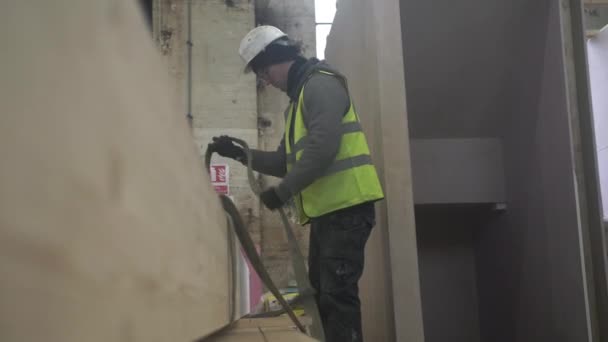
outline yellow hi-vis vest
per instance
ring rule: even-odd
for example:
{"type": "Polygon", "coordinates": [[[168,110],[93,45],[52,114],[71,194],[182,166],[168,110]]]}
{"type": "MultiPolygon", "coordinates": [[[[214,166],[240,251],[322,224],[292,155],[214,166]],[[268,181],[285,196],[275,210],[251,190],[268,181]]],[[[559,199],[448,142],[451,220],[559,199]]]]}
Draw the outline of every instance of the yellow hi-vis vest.
{"type": "MultiPolygon", "coordinates": [[[[334,161],[325,172],[323,176],[316,180],[294,197],[299,223],[304,224],[308,222],[310,218],[315,218],[334,211],[370,201],[382,199],[384,195],[376,170],[372,162],[368,145],[351,100],[348,112],[343,116],[341,132],[342,136],[340,146],[334,161]]],[[[296,102],[290,105],[285,127],[285,145],[287,157],[287,171],[289,172],[301,157],[307,138],[307,130],[304,123],[302,111],[305,87],[304,85],[296,102]],[[294,137],[289,136],[291,130],[294,137]],[[295,109],[294,104],[298,105],[295,109]],[[293,123],[293,129],[290,128],[293,123]]],[[[341,77],[327,71],[317,70],[319,72],[339,77],[341,77]]]]}

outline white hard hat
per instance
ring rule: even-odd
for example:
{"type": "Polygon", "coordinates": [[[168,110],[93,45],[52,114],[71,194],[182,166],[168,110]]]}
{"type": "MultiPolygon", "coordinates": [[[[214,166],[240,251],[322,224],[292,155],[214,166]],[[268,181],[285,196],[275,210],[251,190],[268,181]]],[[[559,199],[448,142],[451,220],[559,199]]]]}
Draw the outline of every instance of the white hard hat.
{"type": "Polygon", "coordinates": [[[242,40],[239,49],[239,53],[246,65],[245,72],[249,71],[250,62],[259,54],[265,50],[268,45],[282,38],[286,38],[287,34],[275,27],[266,25],[257,27],[250,31],[242,40]]]}

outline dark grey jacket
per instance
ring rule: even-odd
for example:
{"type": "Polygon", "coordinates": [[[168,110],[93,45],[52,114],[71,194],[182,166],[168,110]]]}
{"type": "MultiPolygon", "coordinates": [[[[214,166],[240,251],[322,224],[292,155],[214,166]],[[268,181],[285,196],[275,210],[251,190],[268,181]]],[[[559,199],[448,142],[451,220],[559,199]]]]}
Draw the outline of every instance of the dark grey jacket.
{"type": "MultiPolygon", "coordinates": [[[[315,73],[310,76],[318,67],[331,70],[331,66],[314,59],[297,61],[292,66],[289,72],[287,93],[292,103],[296,101],[305,83],[306,87],[302,111],[304,123],[308,132],[308,138],[301,157],[288,174],[286,170],[286,160],[285,143],[283,138],[276,151],[271,152],[256,150],[252,150],[252,163],[254,170],[261,173],[284,178],[277,188],[277,193],[284,202],[301,191],[323,175],[324,171],[331,165],[339,149],[341,138],[340,128],[342,119],[350,107],[350,101],[347,89],[340,78],[325,74],[315,73]]],[[[287,119],[287,109],[285,114],[287,119]]]]}

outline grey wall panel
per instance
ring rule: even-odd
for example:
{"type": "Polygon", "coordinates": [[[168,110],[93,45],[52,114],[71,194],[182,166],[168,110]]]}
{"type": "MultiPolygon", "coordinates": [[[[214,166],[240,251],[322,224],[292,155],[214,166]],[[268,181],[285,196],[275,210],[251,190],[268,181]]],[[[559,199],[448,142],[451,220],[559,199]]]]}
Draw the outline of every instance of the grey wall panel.
{"type": "Polygon", "coordinates": [[[499,1],[459,0],[401,0],[402,25],[404,44],[405,70],[411,136],[416,139],[431,138],[496,137],[500,130],[500,121],[496,119],[506,114],[504,81],[508,76],[515,36],[513,32],[518,28],[517,22],[523,17],[521,9],[524,0],[499,1]]]}
{"type": "Polygon", "coordinates": [[[503,137],[509,207],[507,213],[484,229],[478,247],[478,264],[482,341],[569,341],[576,342],[587,341],[587,324],[580,255],[577,215],[569,132],[569,120],[565,89],[558,3],[553,1],[530,2],[525,29],[526,35],[521,37],[521,45],[513,65],[511,82],[512,96],[511,114],[505,118],[503,137]]]}
{"type": "Polygon", "coordinates": [[[414,183],[414,200],[416,204],[449,203],[500,203],[505,202],[504,178],[502,154],[502,146],[499,139],[414,139],[411,144],[412,166],[412,171],[414,183]]]}
{"type": "Polygon", "coordinates": [[[480,332],[478,310],[477,279],[474,246],[473,242],[477,231],[482,226],[481,213],[486,213],[489,206],[471,205],[454,206],[436,205],[416,205],[416,220],[418,241],[421,287],[426,342],[480,342],[480,332]]]}

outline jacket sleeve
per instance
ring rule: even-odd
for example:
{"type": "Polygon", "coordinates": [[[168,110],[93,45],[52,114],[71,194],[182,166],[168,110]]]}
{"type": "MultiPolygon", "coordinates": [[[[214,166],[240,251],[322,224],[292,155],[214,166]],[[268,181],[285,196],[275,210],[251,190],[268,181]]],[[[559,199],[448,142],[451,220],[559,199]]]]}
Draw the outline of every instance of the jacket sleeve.
{"type": "Polygon", "coordinates": [[[276,189],[281,200],[285,201],[301,191],[323,175],[325,171],[333,162],[339,149],[341,140],[341,125],[342,119],[350,106],[349,96],[341,80],[334,76],[322,74],[315,74],[306,84],[304,94],[303,118],[307,131],[307,140],[301,157],[276,189]]]}
{"type": "Polygon", "coordinates": [[[282,139],[276,151],[271,151],[251,150],[252,156],[252,166],[254,170],[263,174],[279,177],[284,177],[286,173],[286,160],[284,139],[282,139]]]}

